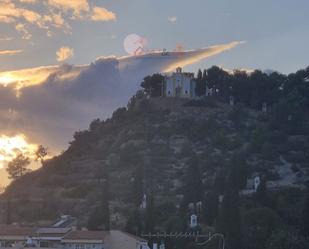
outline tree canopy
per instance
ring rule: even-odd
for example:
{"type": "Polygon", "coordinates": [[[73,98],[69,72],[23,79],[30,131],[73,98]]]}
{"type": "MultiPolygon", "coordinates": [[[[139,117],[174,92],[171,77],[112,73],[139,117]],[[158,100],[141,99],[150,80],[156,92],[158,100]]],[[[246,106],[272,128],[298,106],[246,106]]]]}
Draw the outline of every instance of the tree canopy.
{"type": "Polygon", "coordinates": [[[20,153],[10,162],[9,162],[6,170],[7,170],[10,179],[15,180],[29,172],[30,172],[30,169],[28,167],[30,163],[30,161],[29,157],[27,157],[20,153]]]}

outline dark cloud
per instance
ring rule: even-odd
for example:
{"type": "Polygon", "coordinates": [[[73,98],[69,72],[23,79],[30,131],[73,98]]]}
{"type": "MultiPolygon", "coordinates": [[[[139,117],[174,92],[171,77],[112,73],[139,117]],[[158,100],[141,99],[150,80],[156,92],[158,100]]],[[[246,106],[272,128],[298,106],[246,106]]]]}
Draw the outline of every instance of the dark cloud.
{"type": "MultiPolygon", "coordinates": [[[[167,55],[153,54],[136,57],[111,58],[100,58],[90,65],[82,66],[73,66],[65,65],[57,68],[51,67],[50,72],[43,82],[20,89],[20,93],[16,95],[16,84],[12,84],[5,87],[0,85],[0,130],[2,134],[22,133],[29,137],[32,143],[41,143],[57,150],[61,150],[71,138],[74,131],[87,128],[93,118],[107,118],[117,107],[125,105],[129,99],[138,89],[142,78],[149,74],[161,72],[173,65],[184,66],[234,47],[237,43],[232,43],[202,50],[171,54],[167,55]]],[[[31,69],[31,73],[35,75],[35,70],[31,69]]],[[[48,72],[48,68],[42,69],[48,72]]],[[[29,81],[29,72],[27,76],[29,81]]]]}

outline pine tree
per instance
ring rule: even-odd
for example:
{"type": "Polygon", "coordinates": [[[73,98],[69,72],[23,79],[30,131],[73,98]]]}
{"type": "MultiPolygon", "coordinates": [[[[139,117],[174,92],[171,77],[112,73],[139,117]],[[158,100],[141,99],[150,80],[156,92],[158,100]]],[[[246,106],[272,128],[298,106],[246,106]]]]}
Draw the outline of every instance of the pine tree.
{"type": "Polygon", "coordinates": [[[29,172],[30,172],[30,168],[29,170],[28,167],[30,163],[30,159],[22,154],[18,154],[12,161],[8,163],[7,171],[10,179],[15,180],[29,172]]]}

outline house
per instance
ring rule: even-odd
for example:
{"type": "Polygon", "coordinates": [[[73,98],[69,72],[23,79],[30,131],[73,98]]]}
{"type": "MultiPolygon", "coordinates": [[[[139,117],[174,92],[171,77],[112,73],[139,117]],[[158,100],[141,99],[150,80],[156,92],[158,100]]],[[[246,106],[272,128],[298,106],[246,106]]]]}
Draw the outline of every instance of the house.
{"type": "Polygon", "coordinates": [[[62,249],[138,249],[149,249],[147,241],[142,238],[117,230],[107,231],[98,231],[78,230],[74,227],[56,227],[38,228],[24,227],[9,225],[0,226],[0,249],[17,248],[15,249],[29,248],[62,249]]]}
{"type": "Polygon", "coordinates": [[[118,230],[110,230],[106,236],[105,241],[106,249],[149,249],[147,240],[118,230]]]}
{"type": "Polygon", "coordinates": [[[196,96],[195,90],[196,86],[196,82],[194,78],[194,74],[190,73],[182,72],[182,68],[178,67],[175,72],[170,75],[165,76],[165,77],[162,88],[162,96],[169,97],[191,98],[197,97],[196,96]]]}
{"type": "Polygon", "coordinates": [[[62,239],[73,230],[73,227],[60,228],[56,227],[49,227],[45,228],[39,228],[35,230],[31,237],[33,244],[37,245],[37,247],[44,248],[62,248],[62,239]]]}
{"type": "Polygon", "coordinates": [[[14,247],[16,248],[21,247],[26,244],[27,241],[29,237],[32,233],[33,232],[33,228],[29,227],[22,227],[14,225],[0,225],[0,248],[5,248],[14,247]]]}

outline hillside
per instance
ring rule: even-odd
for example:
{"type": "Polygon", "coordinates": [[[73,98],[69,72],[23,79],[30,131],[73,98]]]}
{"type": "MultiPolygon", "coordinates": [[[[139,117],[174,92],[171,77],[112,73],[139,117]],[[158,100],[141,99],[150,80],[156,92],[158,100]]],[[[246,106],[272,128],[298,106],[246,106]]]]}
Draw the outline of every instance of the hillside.
{"type": "Polygon", "coordinates": [[[87,131],[76,132],[68,149],[61,155],[45,163],[44,167],[21,178],[11,184],[6,194],[11,193],[12,221],[32,222],[52,219],[61,214],[68,213],[80,218],[80,226],[85,226],[91,213],[100,202],[101,190],[101,180],[108,176],[110,193],[111,221],[113,227],[124,227],[130,211],[134,210],[136,198],[140,200],[140,192],[153,193],[158,204],[168,202],[181,205],[188,176],[186,172],[191,160],[196,160],[202,179],[204,193],[212,189],[221,175],[227,174],[235,157],[244,156],[248,169],[248,179],[255,175],[259,175],[267,180],[269,186],[274,189],[281,187],[302,187],[309,178],[308,157],[308,134],[296,134],[290,135],[279,130],[275,130],[269,126],[271,115],[245,108],[241,105],[232,107],[211,98],[201,101],[189,101],[178,99],[157,98],[143,99],[130,102],[129,109],[121,108],[114,112],[112,118],[104,121],[94,120],[87,131]],[[141,178],[140,186],[136,186],[137,177],[141,178]]]}

